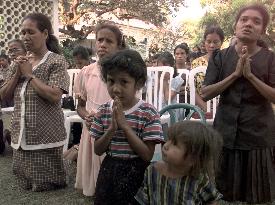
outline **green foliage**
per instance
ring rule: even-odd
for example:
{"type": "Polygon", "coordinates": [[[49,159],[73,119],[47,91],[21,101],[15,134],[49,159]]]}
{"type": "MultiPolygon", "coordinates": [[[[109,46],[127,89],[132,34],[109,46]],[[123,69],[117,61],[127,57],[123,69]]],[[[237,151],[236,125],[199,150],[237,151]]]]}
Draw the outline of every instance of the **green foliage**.
{"type": "Polygon", "coordinates": [[[175,46],[180,43],[183,43],[184,41],[183,39],[188,36],[188,30],[183,26],[182,25],[174,28],[173,29],[171,25],[167,25],[166,28],[160,29],[157,31],[153,37],[153,39],[149,48],[149,58],[157,53],[165,51],[173,52],[175,46]]]}
{"type": "Polygon", "coordinates": [[[231,38],[234,33],[233,27],[235,20],[235,18],[236,14],[241,6],[247,3],[247,0],[234,0],[223,3],[216,3],[212,4],[212,7],[209,12],[207,12],[200,22],[200,25],[203,30],[208,26],[211,25],[219,25],[223,30],[225,34],[226,39],[231,38]]]}
{"type": "Polygon", "coordinates": [[[74,65],[72,53],[73,49],[78,42],[77,40],[66,39],[66,40],[60,42],[60,46],[62,51],[62,53],[65,58],[70,65],[71,68],[74,65]]]}
{"type": "Polygon", "coordinates": [[[59,3],[60,20],[65,27],[59,29],[59,31],[72,37],[78,39],[85,39],[89,33],[93,32],[95,25],[101,20],[113,21],[114,16],[120,20],[133,19],[138,19],[148,23],[155,24],[153,25],[163,27],[167,20],[167,16],[178,10],[180,6],[184,5],[184,0],[116,0],[103,0],[99,1],[89,0],[60,0],[59,3]],[[79,23],[81,17],[87,22],[89,26],[82,26],[80,30],[75,29],[75,25],[79,23]],[[108,14],[109,17],[103,16],[104,14],[108,14]]]}
{"type": "Polygon", "coordinates": [[[250,3],[262,3],[266,6],[269,11],[271,16],[271,20],[267,30],[268,35],[264,37],[266,38],[265,39],[269,45],[274,47],[275,45],[275,39],[272,39],[269,35],[273,32],[275,32],[274,27],[275,29],[275,5],[273,1],[274,0],[229,0],[225,1],[207,0],[201,0],[201,5],[205,7],[208,6],[209,10],[200,21],[200,28],[202,32],[200,34],[204,31],[206,27],[212,24],[218,24],[223,30],[225,34],[225,39],[229,39],[233,36],[234,32],[235,17],[237,13],[241,7],[250,3]]]}

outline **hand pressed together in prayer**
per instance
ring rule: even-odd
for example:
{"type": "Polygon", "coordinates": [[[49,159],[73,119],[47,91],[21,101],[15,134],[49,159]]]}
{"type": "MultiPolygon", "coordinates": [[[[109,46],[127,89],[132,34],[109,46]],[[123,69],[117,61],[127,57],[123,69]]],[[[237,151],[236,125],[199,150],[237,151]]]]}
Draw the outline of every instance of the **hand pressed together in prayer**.
{"type": "Polygon", "coordinates": [[[117,97],[115,97],[113,105],[113,112],[112,119],[112,123],[109,129],[113,130],[114,131],[118,129],[118,128],[123,129],[126,125],[127,127],[127,122],[122,108],[122,104],[119,98],[117,97]]]}
{"type": "Polygon", "coordinates": [[[93,111],[92,110],[89,114],[84,117],[85,123],[88,129],[89,127],[90,129],[93,120],[94,118],[95,112],[93,111]]]}
{"type": "Polygon", "coordinates": [[[30,62],[29,63],[29,59],[30,57],[28,56],[19,56],[15,59],[15,63],[19,66],[19,69],[18,69],[22,75],[28,78],[32,76],[32,66],[30,62]]]}
{"type": "Polygon", "coordinates": [[[242,49],[243,56],[244,60],[243,65],[243,76],[248,79],[251,78],[252,75],[250,63],[251,60],[248,55],[247,47],[245,45],[242,49]]]}
{"type": "Polygon", "coordinates": [[[235,74],[239,77],[243,76],[248,79],[252,77],[253,75],[251,71],[251,68],[250,63],[251,59],[250,59],[248,54],[247,47],[245,46],[243,46],[241,51],[241,55],[238,61],[237,66],[235,72],[235,74]]]}

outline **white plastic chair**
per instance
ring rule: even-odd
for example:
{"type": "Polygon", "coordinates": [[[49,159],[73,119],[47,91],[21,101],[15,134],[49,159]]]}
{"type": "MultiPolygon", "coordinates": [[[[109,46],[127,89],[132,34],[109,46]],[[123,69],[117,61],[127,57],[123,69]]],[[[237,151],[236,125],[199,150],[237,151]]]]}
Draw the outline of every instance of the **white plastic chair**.
{"type": "MultiPolygon", "coordinates": [[[[190,71],[186,69],[177,69],[178,74],[180,77],[183,73],[184,74],[186,75],[185,84],[186,86],[184,88],[184,102],[180,102],[183,103],[189,103],[188,100],[189,93],[187,87],[189,80],[189,73],[190,71]]],[[[180,104],[179,100],[179,94],[178,93],[176,99],[178,104],[179,102],[180,104]]]]}
{"type": "MultiPolygon", "coordinates": [[[[70,137],[71,129],[71,124],[75,122],[83,122],[83,121],[77,113],[76,111],[72,111],[68,109],[63,109],[64,117],[64,123],[67,136],[66,141],[66,143],[63,148],[63,151],[67,150],[70,137]]],[[[77,75],[78,75],[81,70],[82,69],[68,69],[67,71],[69,75],[70,78],[69,93],[62,96],[72,96],[74,100],[75,107],[77,107],[77,100],[75,97],[75,95],[74,90],[73,90],[77,75]]]]}
{"type": "MultiPolygon", "coordinates": [[[[197,67],[192,69],[189,73],[189,77],[190,95],[190,104],[195,105],[196,88],[195,85],[195,78],[196,74],[201,72],[205,74],[206,74],[206,71],[207,67],[205,66],[199,66],[197,67]]],[[[214,120],[217,108],[218,100],[218,96],[206,102],[207,104],[207,112],[212,112],[212,118],[208,119],[205,120],[210,124],[213,123],[213,119],[214,120]]]]}
{"type": "Polygon", "coordinates": [[[14,111],[14,107],[7,107],[5,108],[1,108],[1,112],[4,113],[8,113],[8,114],[13,112],[14,111]]]}
{"type": "MultiPolygon", "coordinates": [[[[160,67],[147,67],[147,75],[149,78],[146,84],[146,97],[145,101],[155,106],[157,110],[161,110],[163,106],[164,95],[163,86],[164,77],[166,73],[170,73],[170,83],[172,79],[174,72],[174,68],[167,66],[162,66],[160,67]]],[[[169,82],[169,90],[168,105],[171,104],[171,86],[169,82]]]]}
{"type": "MultiPolygon", "coordinates": [[[[72,96],[74,100],[74,104],[76,108],[77,106],[77,101],[75,97],[75,94],[73,90],[77,75],[78,75],[81,70],[82,69],[68,69],[67,71],[69,75],[70,79],[69,77],[70,84],[69,85],[69,90],[68,94],[63,94],[62,98],[63,97],[72,96]]],[[[77,113],[76,111],[72,111],[69,109],[63,109],[64,116],[65,118],[70,116],[72,115],[76,115],[77,113]]]]}
{"type": "MultiPolygon", "coordinates": [[[[148,79],[146,85],[146,94],[145,101],[155,106],[155,107],[159,112],[162,108],[163,106],[164,95],[163,86],[163,82],[165,74],[168,73],[170,74],[170,78],[169,81],[171,82],[174,72],[174,68],[167,66],[163,66],[159,67],[147,67],[147,73],[148,79]]],[[[155,150],[154,155],[152,161],[156,161],[158,160],[160,155],[161,155],[161,146],[162,145],[158,144],[155,146],[155,150]]],[[[164,114],[161,118],[161,123],[165,123],[165,122],[169,121],[169,116],[164,114]]],[[[169,82],[169,91],[168,104],[171,104],[171,85],[169,82]]]]}

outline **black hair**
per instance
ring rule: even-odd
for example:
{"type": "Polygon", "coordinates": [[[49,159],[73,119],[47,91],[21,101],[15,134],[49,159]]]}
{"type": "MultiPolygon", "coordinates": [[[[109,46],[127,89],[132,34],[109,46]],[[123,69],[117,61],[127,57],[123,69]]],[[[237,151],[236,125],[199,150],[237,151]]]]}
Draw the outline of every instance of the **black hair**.
{"type": "Polygon", "coordinates": [[[239,19],[243,12],[245,12],[247,10],[253,10],[258,11],[261,15],[263,19],[263,31],[265,31],[269,22],[270,18],[268,11],[264,5],[263,4],[255,3],[257,4],[252,4],[241,7],[236,16],[235,21],[235,27],[236,25],[239,20],[239,19]]]}
{"type": "Polygon", "coordinates": [[[10,65],[11,62],[10,61],[10,58],[8,57],[9,56],[3,53],[1,53],[0,56],[0,58],[6,59],[10,65]]]}
{"type": "MultiPolygon", "coordinates": [[[[189,54],[189,48],[187,43],[182,43],[178,45],[174,48],[174,55],[176,54],[176,50],[179,48],[185,51],[187,58],[186,57],[186,62],[189,62],[190,61],[189,54]]],[[[178,74],[176,66],[173,68],[175,68],[174,72],[174,76],[172,77],[176,77],[178,74]]]]}
{"type": "Polygon", "coordinates": [[[82,58],[80,59],[89,60],[89,52],[87,48],[83,46],[79,45],[78,45],[74,47],[72,54],[75,58],[75,56],[79,56],[82,58]]]}
{"type": "Polygon", "coordinates": [[[160,54],[161,53],[158,53],[154,54],[151,58],[151,60],[157,60],[160,54]]]}
{"type": "Polygon", "coordinates": [[[124,50],[120,50],[110,55],[104,56],[100,62],[99,62],[101,66],[101,76],[104,82],[107,82],[107,75],[116,72],[125,72],[135,79],[136,85],[138,85],[138,88],[142,88],[145,84],[147,77],[146,65],[141,56],[137,51],[130,49],[126,49],[124,50]]]}
{"type": "Polygon", "coordinates": [[[184,157],[191,156],[193,163],[189,174],[195,176],[199,175],[201,173],[207,173],[211,179],[214,179],[215,174],[218,170],[219,160],[223,142],[222,137],[211,127],[200,122],[186,120],[184,121],[178,122],[174,124],[169,128],[168,133],[168,138],[175,144],[179,143],[185,145],[186,149],[184,157]]]}
{"type": "Polygon", "coordinates": [[[257,45],[260,47],[267,49],[269,48],[267,43],[262,39],[258,39],[257,41],[257,45]]]}
{"type": "Polygon", "coordinates": [[[161,63],[165,66],[169,66],[174,68],[174,73],[173,77],[176,77],[177,75],[177,70],[175,66],[175,60],[173,56],[170,52],[166,51],[165,51],[161,53],[160,53],[157,60],[158,61],[163,62],[161,63]]]}
{"type": "Polygon", "coordinates": [[[86,48],[90,57],[91,56],[93,55],[93,49],[89,47],[86,47],[86,48]]]}
{"type": "Polygon", "coordinates": [[[175,63],[175,60],[173,56],[170,52],[166,51],[165,51],[161,53],[160,53],[157,59],[159,61],[163,63],[163,65],[167,66],[174,67],[175,63]]]}
{"type": "Polygon", "coordinates": [[[189,48],[187,44],[186,43],[182,43],[178,45],[177,45],[174,50],[174,56],[175,54],[177,49],[179,48],[183,49],[186,53],[187,57],[189,54],[189,48]]]}
{"type": "Polygon", "coordinates": [[[27,50],[26,49],[23,41],[19,39],[12,39],[14,40],[10,40],[8,43],[8,47],[11,43],[16,43],[20,44],[21,48],[25,51],[23,52],[27,52],[27,50]]]}
{"type": "Polygon", "coordinates": [[[125,39],[122,32],[121,31],[117,26],[112,24],[107,23],[103,23],[96,26],[96,37],[97,39],[97,35],[99,31],[103,29],[107,29],[111,31],[115,34],[117,42],[118,47],[121,49],[122,49],[126,48],[126,44],[125,39]]]}
{"type": "Polygon", "coordinates": [[[199,44],[198,46],[197,44],[193,46],[193,48],[197,48],[199,53],[200,51],[201,53],[201,47],[200,49],[199,44]]]}
{"type": "Polygon", "coordinates": [[[58,40],[54,35],[54,34],[51,22],[49,18],[45,15],[41,13],[33,13],[29,14],[25,17],[24,17],[23,21],[30,19],[37,22],[37,28],[42,32],[45,30],[49,31],[48,32],[48,37],[46,41],[47,48],[48,50],[53,52],[59,54],[61,53],[58,42],[58,40]]]}
{"type": "Polygon", "coordinates": [[[211,25],[207,27],[204,33],[204,41],[206,40],[207,36],[207,35],[215,33],[219,36],[222,43],[223,43],[225,36],[224,38],[224,33],[223,31],[219,26],[215,25],[211,25]]]}
{"type": "Polygon", "coordinates": [[[9,60],[9,59],[8,55],[7,55],[3,53],[1,53],[0,56],[0,58],[5,58],[3,59],[9,60]]]}

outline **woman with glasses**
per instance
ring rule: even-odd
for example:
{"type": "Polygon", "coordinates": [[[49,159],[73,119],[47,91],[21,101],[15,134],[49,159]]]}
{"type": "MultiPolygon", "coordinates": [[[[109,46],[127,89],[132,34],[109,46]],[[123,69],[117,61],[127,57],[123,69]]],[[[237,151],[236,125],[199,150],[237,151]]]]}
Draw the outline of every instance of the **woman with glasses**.
{"type": "MultiPolygon", "coordinates": [[[[9,70],[11,66],[12,67],[14,62],[13,61],[20,55],[26,56],[26,50],[24,44],[21,40],[17,39],[15,39],[8,42],[8,56],[5,55],[3,60],[7,62],[6,63],[7,67],[4,68],[0,62],[0,69],[1,69],[0,74],[0,88],[6,79],[9,70]],[[11,61],[11,65],[9,65],[9,61],[11,61]]],[[[6,99],[1,99],[1,106],[2,108],[9,107],[13,107],[14,103],[13,104],[13,99],[9,99],[5,98],[6,99]]],[[[11,137],[10,130],[8,129],[4,129],[3,136],[4,134],[3,141],[3,146],[5,146],[5,141],[7,141],[10,145],[11,141],[11,137]]],[[[5,116],[8,117],[10,117],[10,115],[5,116]]],[[[0,61],[1,61],[1,55],[0,57],[0,61]]],[[[1,130],[4,128],[0,128],[1,130]]],[[[0,152],[1,154],[1,150],[0,152]]]]}
{"type": "MultiPolygon", "coordinates": [[[[3,83],[4,83],[7,73],[9,65],[9,59],[7,55],[3,54],[1,54],[0,57],[0,88],[3,83]]],[[[0,154],[3,154],[5,150],[5,139],[3,135],[3,125],[1,109],[0,110],[0,154]]],[[[7,101],[2,99],[2,101],[0,98],[0,108],[3,107],[8,107],[5,105],[9,102],[7,101]]]]}
{"type": "Polygon", "coordinates": [[[6,76],[10,62],[9,57],[5,54],[0,54],[0,84],[3,82],[6,77],[6,76]]]}
{"type": "Polygon", "coordinates": [[[9,57],[12,62],[19,56],[21,55],[25,56],[27,51],[26,50],[25,46],[24,45],[23,41],[22,41],[18,39],[15,39],[8,42],[8,53],[9,57]]]}
{"type": "MultiPolygon", "coordinates": [[[[10,67],[12,67],[16,58],[21,55],[24,56],[28,53],[27,52],[23,42],[19,39],[14,39],[8,42],[8,55],[9,59],[11,62],[11,64],[7,70],[8,71],[10,67]]],[[[1,101],[2,107],[13,107],[14,105],[14,103],[12,99],[2,99],[1,101]]],[[[5,129],[4,132],[4,138],[10,145],[11,141],[11,136],[10,131],[9,129],[5,129]]],[[[6,76],[5,77],[6,79],[6,76]]]]}

